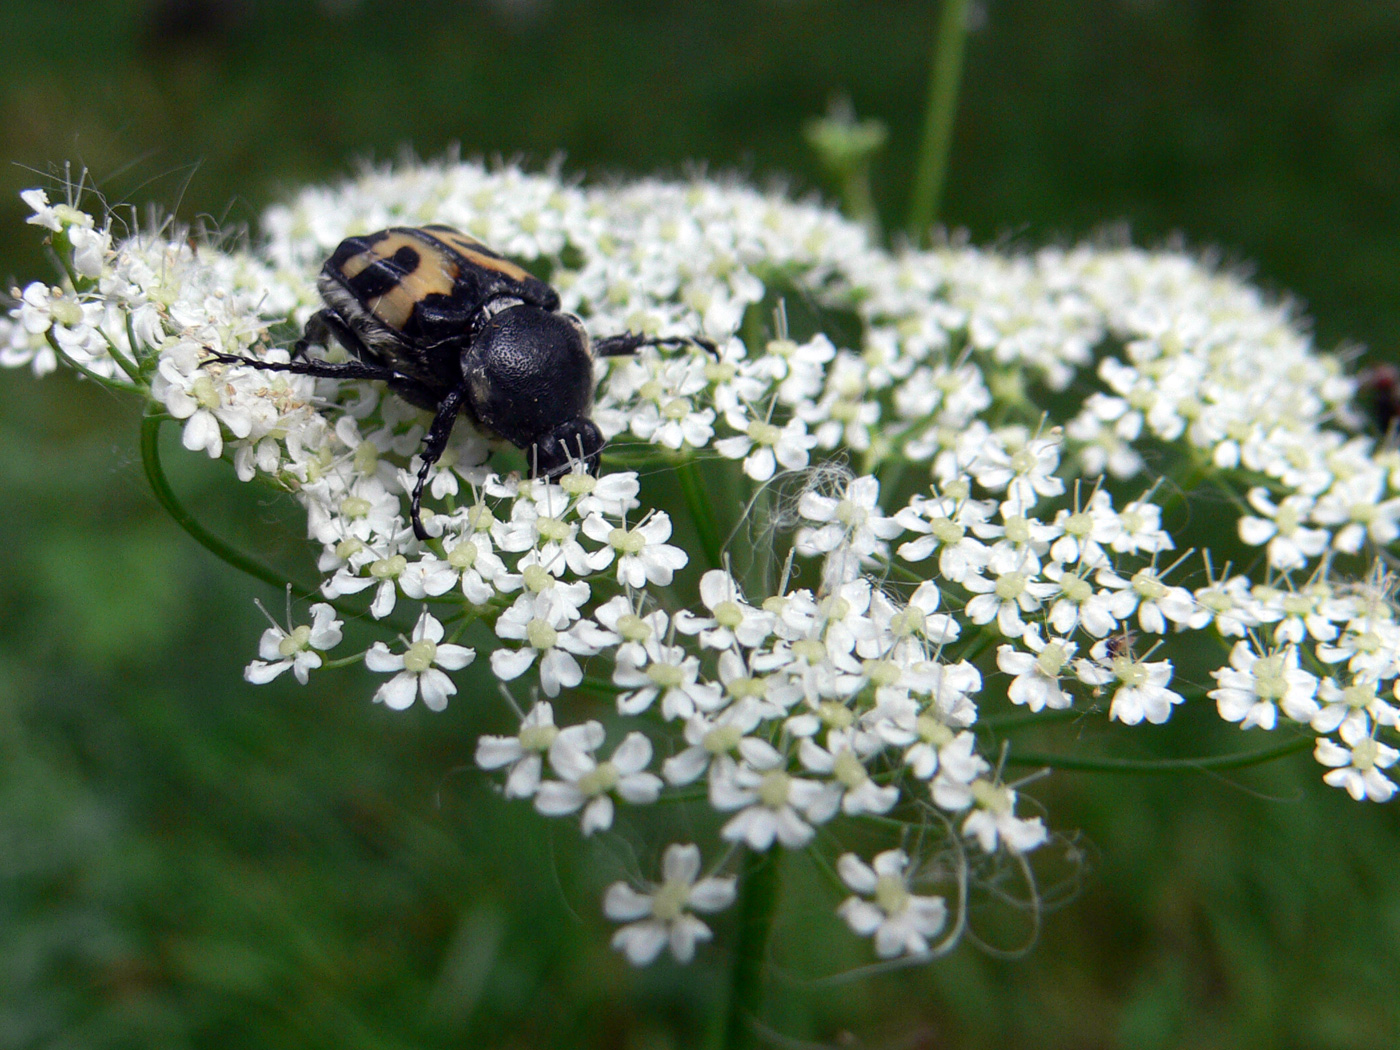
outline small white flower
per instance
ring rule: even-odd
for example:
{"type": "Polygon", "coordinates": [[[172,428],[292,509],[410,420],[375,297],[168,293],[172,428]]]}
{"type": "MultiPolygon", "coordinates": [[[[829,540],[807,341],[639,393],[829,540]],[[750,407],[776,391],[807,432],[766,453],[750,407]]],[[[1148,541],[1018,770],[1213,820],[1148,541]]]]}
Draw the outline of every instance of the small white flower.
{"type": "Polygon", "coordinates": [[[381,673],[398,672],[394,678],[380,686],[373,699],[395,710],[407,709],[420,694],[426,707],[435,712],[445,709],[448,698],[456,692],[456,686],[445,672],[458,670],[470,664],[476,656],[474,649],[453,644],[440,644],[445,632],[441,623],[425,609],[414,627],[406,652],[393,654],[383,642],[375,642],[365,654],[365,663],[369,670],[381,673]]]}
{"type": "Polygon", "coordinates": [[[976,838],[983,850],[989,853],[995,851],[1000,843],[1013,853],[1025,853],[1044,843],[1049,836],[1041,818],[1020,818],[1015,815],[1016,791],[1009,786],[979,775],[964,784],[959,779],[940,775],[934,786],[934,800],[941,807],[955,811],[973,809],[962,825],[963,834],[976,838]]]}
{"type": "Polygon", "coordinates": [[[600,514],[593,514],[584,521],[582,528],[585,535],[606,546],[589,557],[589,566],[594,571],[602,571],[617,557],[617,580],[621,584],[638,589],[644,588],[650,582],[662,587],[670,586],[674,572],[687,565],[688,557],[682,549],[665,543],[672,531],[670,517],[659,510],[633,529],[613,525],[600,514]]]}
{"type": "Polygon", "coordinates": [[[721,829],[721,837],[728,841],[746,843],[751,849],[762,851],[769,849],[775,840],[786,848],[795,849],[806,845],[816,833],[812,823],[824,823],[834,815],[840,805],[841,791],[840,786],[794,777],[786,771],[787,757],[769,745],[755,740],[745,751],[745,762],[727,761],[717,767],[710,781],[710,803],[720,811],[741,810],[721,829]]]}
{"type": "Polygon", "coordinates": [[[745,746],[754,744],[747,736],[761,723],[760,706],[754,699],[745,697],[714,715],[698,712],[685,721],[684,739],[689,746],[663,762],[662,773],[669,784],[680,786],[694,782],[710,767],[713,759],[742,752],[745,746]]]}
{"type": "Polygon", "coordinates": [[[542,759],[560,732],[554,722],[552,705],[546,701],[537,701],[522,720],[519,731],[514,737],[483,735],[478,740],[475,759],[480,768],[492,770],[509,766],[503,794],[507,799],[532,797],[541,783],[542,759]]]}
{"type": "Polygon", "coordinates": [[[666,720],[690,718],[696,711],[713,711],[722,704],[722,693],[718,684],[698,682],[700,663],[698,657],[690,656],[682,646],[668,646],[652,641],[642,651],[643,660],[636,660],[636,647],[626,655],[619,653],[613,675],[613,683],[632,691],[618,696],[618,709],[620,714],[637,715],[648,709],[658,696],[662,696],[661,713],[666,720]]]}
{"type": "Polygon", "coordinates": [[[713,616],[706,618],[699,617],[687,611],[678,612],[675,619],[676,629],[685,634],[699,634],[699,642],[704,648],[727,649],[737,643],[746,648],[757,647],[767,640],[774,627],[774,615],[747,604],[736,581],[725,570],[713,569],[702,575],[699,588],[701,600],[713,616]]]}
{"type": "Polygon", "coordinates": [[[1152,724],[1161,724],[1168,720],[1173,706],[1184,702],[1184,696],[1166,688],[1174,672],[1170,661],[1147,662],[1138,658],[1117,637],[1099,641],[1090,649],[1090,659],[1081,658],[1074,661],[1076,673],[1082,682],[1097,687],[1118,682],[1110,707],[1109,717],[1134,726],[1144,720],[1152,724]]]}
{"type": "Polygon", "coordinates": [[[619,641],[617,636],[585,618],[566,627],[570,618],[579,614],[571,607],[551,600],[548,596],[563,588],[553,588],[540,594],[526,593],[519,596],[513,605],[502,612],[495,626],[496,633],[501,639],[525,641],[525,645],[517,649],[497,648],[491,654],[492,673],[504,682],[520,677],[539,656],[541,687],[547,696],[556,697],[562,688],[577,686],[582,680],[582,668],[575,657],[594,655],[604,646],[619,641]]]}
{"type": "Polygon", "coordinates": [[[966,607],[968,618],[975,624],[983,625],[996,620],[999,632],[1009,638],[1020,638],[1027,627],[1020,613],[1035,611],[1059,589],[1056,584],[1039,580],[1034,572],[1009,569],[998,573],[995,580],[980,574],[972,574],[962,581],[963,586],[975,594],[966,607]]]}
{"type": "Polygon", "coordinates": [[[1008,697],[1013,703],[1026,706],[1035,713],[1045,708],[1062,709],[1072,706],[1073,697],[1059,685],[1065,669],[1077,648],[1076,643],[1061,638],[1041,639],[1038,625],[1030,625],[1020,639],[1032,652],[1021,652],[1011,645],[998,646],[997,665],[1002,672],[1014,676],[1008,688],[1008,697]]]}
{"type": "Polygon", "coordinates": [[[47,194],[43,189],[36,188],[21,191],[20,196],[22,200],[34,213],[26,218],[27,223],[42,226],[54,232],[59,232],[63,229],[63,225],[58,216],[56,209],[50,205],[47,194]]]}
{"type": "Polygon", "coordinates": [[[1248,501],[1263,517],[1246,515],[1239,518],[1238,529],[1241,540],[1252,546],[1266,545],[1270,565],[1278,570],[1302,569],[1310,558],[1319,556],[1328,546],[1330,535],[1326,530],[1306,528],[1301,524],[1309,518],[1314,501],[1305,495],[1294,494],[1275,504],[1265,488],[1257,487],[1248,491],[1248,501]]]}
{"type": "Polygon", "coordinates": [[[696,943],[712,939],[710,928],[689,912],[714,913],[731,905],[736,897],[734,877],[713,877],[698,879],[701,859],[699,848],[693,845],[672,844],[665,852],[662,866],[663,882],[641,893],[622,881],[612,884],[605,893],[603,911],[610,920],[628,923],[613,934],[612,946],[624,953],[634,966],[650,964],[667,946],[678,963],[688,963],[693,957],[696,943]]]}
{"type": "Polygon", "coordinates": [[[1396,784],[1380,771],[1395,764],[1400,757],[1400,750],[1380,742],[1352,722],[1342,724],[1340,733],[1346,746],[1342,746],[1324,737],[1318,739],[1314,754],[1318,763],[1332,768],[1323,778],[1328,785],[1345,789],[1356,801],[1368,799],[1379,802],[1388,801],[1396,792],[1396,784]]]}
{"type": "Polygon", "coordinates": [[[340,644],[343,622],[335,617],[334,608],[324,603],[318,603],[311,607],[312,623],[285,630],[275,623],[262,634],[259,647],[259,660],[252,661],[245,670],[244,677],[251,684],[266,684],[290,668],[301,685],[307,684],[310,671],[322,665],[322,653],[340,644]]]}
{"type": "Polygon", "coordinates": [[[846,853],[838,859],[837,870],[845,884],[858,896],[850,896],[838,907],[837,912],[857,935],[874,937],[876,954],[885,960],[902,954],[917,955],[930,951],[929,938],[937,935],[947,923],[947,908],[943,897],[914,895],[910,891],[908,881],[909,856],[897,848],[877,854],[869,866],[853,853],[846,853]]]}
{"type": "Polygon", "coordinates": [[[642,733],[629,733],[616,748],[611,758],[600,762],[593,755],[605,738],[601,723],[592,721],[560,730],[549,748],[550,767],[562,779],[543,781],[535,793],[535,808],[546,816],[566,815],[582,808],[581,829],[585,836],[611,827],[614,814],[613,793],[630,804],[648,804],[655,801],[663,784],[659,777],[645,771],[652,758],[652,744],[642,733]]]}
{"type": "Polygon", "coordinates": [[[904,529],[896,520],[882,515],[878,504],[879,481],[871,475],[851,480],[839,497],[825,496],[813,491],[803,492],[798,505],[799,514],[806,520],[821,523],[821,527],[800,529],[795,543],[800,554],[810,555],[830,552],[844,545],[858,555],[870,555],[883,546],[883,542],[899,535],[904,529]]]}
{"type": "Polygon", "coordinates": [[[817,437],[806,433],[806,425],[800,418],[794,418],[781,427],[760,419],[750,418],[740,411],[732,411],[726,414],[727,423],[741,435],[716,441],[713,446],[720,455],[732,459],[744,459],[743,472],[755,481],[763,482],[772,478],[778,464],[788,470],[798,470],[808,466],[809,450],[817,443],[817,437]]]}
{"type": "Polygon", "coordinates": [[[1378,681],[1358,674],[1347,686],[1339,685],[1331,676],[1321,679],[1317,694],[1321,705],[1319,711],[1311,718],[1310,725],[1317,733],[1331,733],[1347,722],[1355,722],[1363,732],[1369,729],[1368,716],[1376,725],[1395,726],[1400,722],[1400,709],[1380,697],[1378,681]]]}
{"type": "Polygon", "coordinates": [[[887,813],[899,799],[899,788],[894,785],[879,785],[870,776],[864,762],[879,744],[878,740],[867,740],[853,729],[833,729],[827,735],[827,748],[821,748],[810,736],[800,740],[799,757],[806,770],[832,777],[833,784],[840,788],[842,811],[849,815],[868,813],[887,813]]]}
{"type": "Polygon", "coordinates": [[[1248,642],[1241,640],[1233,647],[1228,666],[1211,672],[1219,686],[1206,695],[1216,700],[1221,719],[1241,723],[1242,729],[1257,725],[1269,731],[1274,728],[1278,709],[1294,721],[1309,722],[1320,710],[1314,698],[1318,687],[1317,677],[1299,668],[1298,648],[1290,645],[1281,651],[1259,656],[1248,642]]]}

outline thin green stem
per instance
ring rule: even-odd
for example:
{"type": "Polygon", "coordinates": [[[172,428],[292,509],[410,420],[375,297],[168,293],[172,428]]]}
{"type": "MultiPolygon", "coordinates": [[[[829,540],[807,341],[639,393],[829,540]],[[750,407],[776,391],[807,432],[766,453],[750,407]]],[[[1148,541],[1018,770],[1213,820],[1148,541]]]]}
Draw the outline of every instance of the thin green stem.
{"type": "MultiPolygon", "coordinates": [[[[326,601],[317,589],[305,587],[288,580],[273,569],[237,550],[205,529],[183,506],[171,487],[161,464],[159,450],[159,433],[161,424],[170,416],[150,412],[143,419],[141,431],[141,455],[146,476],[156,498],[178,525],[197,542],[229,565],[281,591],[291,588],[291,592],[296,598],[326,601]]],[[[343,616],[354,617],[362,616],[330,600],[331,605],[343,616]]]]}
{"type": "Polygon", "coordinates": [[[927,112],[912,194],[909,233],[916,243],[925,243],[929,229],[937,219],[945,181],[962,71],[967,25],[968,0],[944,0],[933,53],[927,112]]]}
{"type": "Polygon", "coordinates": [[[697,461],[692,458],[684,461],[677,467],[676,472],[690,515],[711,568],[721,568],[723,544],[720,531],[711,509],[711,501],[704,492],[697,461]]]}
{"type": "Polygon", "coordinates": [[[1187,770],[1223,770],[1244,768],[1260,764],[1303,751],[1315,744],[1314,737],[1300,736],[1283,743],[1253,751],[1232,754],[1179,759],[1135,759],[1058,755],[1038,752],[1012,751],[1006,758],[1007,764],[1021,766],[1044,766],[1056,769],[1109,773],[1163,773],[1187,770]]]}
{"type": "Polygon", "coordinates": [[[85,377],[101,385],[114,390],[128,391],[132,389],[132,385],[100,374],[88,368],[69,355],[61,346],[50,328],[45,334],[46,340],[59,358],[70,367],[85,377]]]}
{"type": "Polygon", "coordinates": [[[744,857],[737,908],[739,928],[731,976],[729,1000],[721,1045],[724,1050],[741,1050],[759,1045],[754,1024],[762,1005],[764,966],[778,898],[782,850],[775,848],[766,852],[747,851],[744,857]]]}
{"type": "Polygon", "coordinates": [[[1026,710],[995,716],[979,718],[976,724],[977,728],[998,731],[1004,731],[1028,725],[1041,725],[1064,721],[1070,721],[1087,716],[1088,712],[1073,707],[1061,709],[1033,712],[1026,710]]]}

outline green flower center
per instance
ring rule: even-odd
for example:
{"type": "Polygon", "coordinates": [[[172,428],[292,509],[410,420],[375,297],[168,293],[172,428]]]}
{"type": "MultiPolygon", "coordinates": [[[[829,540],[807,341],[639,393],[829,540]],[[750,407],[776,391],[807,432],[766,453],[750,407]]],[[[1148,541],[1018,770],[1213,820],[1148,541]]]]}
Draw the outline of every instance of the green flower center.
{"type": "Polygon", "coordinates": [[[1014,601],[1024,593],[1027,583],[1027,575],[1019,572],[1010,572],[1000,576],[995,586],[995,593],[997,598],[1004,602],[1014,601]]]}
{"type": "Polygon", "coordinates": [[[619,617],[617,623],[617,629],[624,639],[634,642],[644,642],[652,635],[652,628],[643,618],[633,613],[626,613],[619,617]]]}
{"type": "Polygon", "coordinates": [[[427,639],[423,639],[413,643],[404,654],[404,664],[405,670],[413,674],[421,674],[432,666],[436,657],[437,647],[435,643],[427,639]]]}
{"type": "Polygon", "coordinates": [[[390,558],[376,560],[369,565],[369,572],[372,577],[382,580],[398,578],[407,568],[407,558],[402,555],[396,555],[390,558]]]}
{"type": "Polygon", "coordinates": [[[779,809],[787,804],[790,792],[791,778],[787,773],[780,771],[774,771],[765,775],[759,785],[757,793],[760,800],[765,807],[772,809],[779,809]]]}
{"type": "Polygon", "coordinates": [[[1282,653],[1261,658],[1255,662],[1253,669],[1255,680],[1255,692],[1262,700],[1279,700],[1287,694],[1288,685],[1285,673],[1285,659],[1282,653]]]}
{"type": "Polygon", "coordinates": [[[942,544],[951,546],[960,542],[966,537],[966,527],[946,517],[937,517],[930,522],[932,535],[942,544]]]}
{"type": "Polygon", "coordinates": [[[1062,594],[1067,600],[1076,605],[1080,605],[1092,597],[1093,587],[1083,578],[1073,573],[1062,578],[1060,582],[1060,589],[1062,594]]]}
{"type": "Polygon", "coordinates": [[[1128,688],[1139,688],[1148,681],[1149,675],[1148,670],[1144,664],[1124,655],[1112,658],[1111,669],[1122,685],[1128,688]]]}
{"type": "Polygon", "coordinates": [[[653,917],[662,922],[671,923],[680,917],[688,900],[691,888],[690,884],[681,880],[670,880],[658,888],[653,897],[651,908],[653,917]]]}
{"type": "Polygon", "coordinates": [[[916,720],[915,727],[920,739],[925,743],[941,749],[956,738],[952,729],[932,715],[926,714],[920,714],[916,720]]]}
{"type": "Polygon", "coordinates": [[[874,896],[875,903],[888,915],[893,916],[900,914],[907,908],[910,896],[901,877],[890,875],[880,875],[877,880],[874,896]]]}
{"type": "Polygon", "coordinates": [[[1013,810],[1014,802],[1012,792],[1009,788],[979,777],[970,786],[970,790],[976,804],[982,809],[997,816],[1009,815],[1013,810]]]}
{"type": "Polygon", "coordinates": [[[647,675],[653,683],[662,688],[673,688],[683,683],[685,677],[681,667],[666,663],[653,663],[647,667],[647,675]]]}
{"type": "Polygon", "coordinates": [[[559,728],[552,724],[543,724],[522,728],[518,738],[521,746],[524,750],[542,753],[548,750],[560,732],[559,728]]]}
{"type": "Polygon", "coordinates": [[[190,393],[202,408],[211,410],[219,407],[221,403],[220,397],[212,378],[206,374],[201,374],[192,382],[190,393]]]}
{"type": "Polygon", "coordinates": [[[706,732],[702,739],[701,746],[712,755],[727,753],[737,747],[742,737],[742,732],[738,726],[731,724],[717,726],[706,732]]]}
{"type": "Polygon", "coordinates": [[[1094,525],[1094,518],[1088,512],[1079,512],[1066,517],[1063,527],[1066,534],[1080,539],[1086,538],[1091,535],[1094,525]]]}
{"type": "Polygon", "coordinates": [[[533,618],[528,624],[526,630],[527,639],[530,645],[537,650],[544,650],[553,648],[558,642],[558,631],[545,620],[538,618],[533,618]]]}
{"type": "Polygon", "coordinates": [[[1049,643],[1036,658],[1037,667],[1047,678],[1057,678],[1069,658],[1067,647],[1060,643],[1049,643]]]}
{"type": "Polygon", "coordinates": [[[1167,594],[1168,588],[1158,579],[1153,571],[1149,569],[1141,569],[1132,578],[1132,585],[1137,594],[1145,601],[1157,601],[1167,594]]]}
{"type": "Polygon", "coordinates": [[[868,774],[863,764],[851,749],[844,749],[835,756],[833,771],[835,778],[849,789],[857,788],[868,779],[868,774]]]}
{"type": "Polygon", "coordinates": [[[1369,707],[1377,698],[1376,683],[1356,682],[1342,690],[1342,702],[1354,709],[1363,709],[1369,707]]]}
{"type": "Polygon", "coordinates": [[[765,679],[758,677],[740,676],[731,681],[727,687],[728,693],[736,699],[742,699],[746,697],[762,697],[766,690],[765,679]]]}
{"type": "Polygon", "coordinates": [[[279,642],[278,649],[280,655],[285,658],[290,658],[309,647],[311,628],[306,625],[300,625],[295,628],[279,642]]]}
{"type": "Polygon", "coordinates": [[[526,587],[533,593],[539,593],[553,586],[555,582],[554,578],[548,571],[538,564],[532,564],[525,567],[521,574],[526,587]]]}
{"type": "Polygon", "coordinates": [[[834,701],[828,700],[822,702],[818,707],[818,716],[825,725],[838,729],[848,728],[854,722],[854,713],[844,705],[834,701]]]}
{"type": "Polygon", "coordinates": [[[739,604],[731,600],[727,600],[717,604],[714,609],[715,618],[719,625],[729,629],[734,629],[742,624],[744,617],[743,609],[739,604]]]}
{"type": "Polygon", "coordinates": [[[572,526],[559,519],[542,515],[536,522],[536,528],[540,536],[546,540],[556,542],[562,542],[568,540],[572,534],[572,526]]]}
{"type": "Polygon", "coordinates": [[[900,680],[902,673],[899,663],[889,660],[864,660],[863,665],[863,670],[870,683],[878,688],[892,685],[900,680]]]}
{"type": "Polygon", "coordinates": [[[757,444],[771,446],[778,441],[782,432],[780,427],[764,422],[755,420],[750,423],[746,430],[748,436],[757,444]]]}
{"type": "Polygon", "coordinates": [[[1370,738],[1365,738],[1357,743],[1352,749],[1352,766],[1361,771],[1371,771],[1375,766],[1380,751],[1376,741],[1370,738]]]}
{"type": "Polygon", "coordinates": [[[615,528],[610,531],[608,541],[613,548],[626,555],[635,555],[645,549],[647,541],[640,531],[615,528]]]}
{"type": "Polygon", "coordinates": [[[595,769],[584,775],[577,782],[577,787],[582,794],[593,797],[603,794],[613,789],[621,778],[619,772],[613,763],[609,761],[603,761],[595,769]]]}

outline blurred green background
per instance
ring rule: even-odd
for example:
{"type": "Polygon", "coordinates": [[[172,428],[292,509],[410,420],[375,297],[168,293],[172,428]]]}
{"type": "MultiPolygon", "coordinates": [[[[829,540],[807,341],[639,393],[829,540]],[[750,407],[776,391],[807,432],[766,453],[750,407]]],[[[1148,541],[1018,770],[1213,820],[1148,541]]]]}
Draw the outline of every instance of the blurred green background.
{"type": "MultiPolygon", "coordinates": [[[[136,407],[71,379],[4,372],[0,382],[0,1047],[685,1047],[701,1045],[720,989],[714,965],[632,971],[608,949],[596,891],[630,862],[618,840],[580,850],[574,828],[501,803],[468,764],[475,734],[504,725],[490,687],[474,679],[444,714],[387,712],[367,702],[374,683],[350,670],[254,690],[239,675],[263,628],[253,597],[280,613],[281,597],[233,572],[190,542],[159,510],[140,477],[136,407]]],[[[90,167],[107,197],[245,225],[281,193],[402,151],[514,157],[598,178],[707,168],[829,193],[801,128],[840,95],[891,130],[874,172],[875,198],[888,224],[905,217],[937,9],[933,3],[842,0],[358,2],[354,0],[117,0],[48,4],[1,1],[0,157],[0,272],[19,282],[50,274],[16,195],[66,160],[90,167]]],[[[867,948],[839,931],[801,863],[777,932],[769,1023],[800,1046],[1141,1048],[1400,1047],[1400,808],[1353,805],[1305,757],[1230,778],[1054,778],[1033,788],[1059,829],[1081,829],[1086,879],[1051,916],[1029,956],[1011,960],[969,945],[935,966],[829,987],[811,978],[863,963],[867,948]]],[[[975,4],[943,218],[981,242],[1027,245],[1076,239],[1124,221],[1139,244],[1180,236],[1302,299],[1322,347],[1365,345],[1372,359],[1394,358],[1400,328],[1400,5],[1359,0],[993,0],[975,4]]],[[[167,456],[176,487],[218,531],[295,571],[306,568],[295,507],[249,493],[200,456],[167,456]]],[[[1236,736],[1182,726],[1139,745],[1182,754],[1239,745],[1236,736]]]]}

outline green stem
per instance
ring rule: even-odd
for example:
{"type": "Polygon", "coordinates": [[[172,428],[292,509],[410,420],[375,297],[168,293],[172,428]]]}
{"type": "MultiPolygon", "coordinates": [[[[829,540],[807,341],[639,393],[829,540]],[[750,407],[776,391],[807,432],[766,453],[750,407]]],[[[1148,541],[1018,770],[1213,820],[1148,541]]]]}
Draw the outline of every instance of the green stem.
{"type": "Polygon", "coordinates": [[[678,466],[676,472],[690,515],[711,568],[721,568],[723,546],[718,525],[711,510],[711,500],[705,495],[696,460],[688,458],[678,466]]]}
{"type": "Polygon", "coordinates": [[[1222,770],[1243,768],[1267,762],[1305,750],[1315,744],[1315,738],[1304,736],[1258,750],[1233,754],[1179,759],[1132,759],[1058,755],[1037,752],[1015,751],[1008,754],[1006,761],[1008,765],[1029,766],[1044,766],[1057,769],[1109,773],[1162,773],[1189,770],[1222,770]]]}
{"type": "Polygon", "coordinates": [[[976,723],[976,728],[996,731],[1005,731],[1027,725],[1041,725],[1087,717],[1088,711],[1071,707],[1060,709],[1033,712],[1026,710],[995,716],[979,718],[976,723]]]}
{"type": "MultiPolygon", "coordinates": [[[[287,580],[278,572],[237,550],[209,532],[183,507],[170,485],[161,464],[159,450],[159,432],[161,424],[170,416],[151,413],[144,417],[141,430],[141,455],[146,477],[157,500],[187,534],[217,557],[239,570],[260,580],[281,591],[291,587],[291,593],[298,598],[326,601],[317,589],[304,587],[287,580]]],[[[343,616],[361,616],[330,600],[331,605],[343,616]]]]}
{"type": "Polygon", "coordinates": [[[909,232],[916,243],[925,243],[928,231],[937,218],[951,149],[953,125],[961,79],[967,24],[968,0],[944,0],[933,53],[927,113],[912,195],[909,232]]]}
{"type": "Polygon", "coordinates": [[[85,377],[101,385],[114,390],[128,391],[132,389],[132,385],[95,372],[80,363],[69,355],[61,346],[50,328],[45,334],[46,340],[59,358],[66,364],[85,377]]]}
{"type": "Polygon", "coordinates": [[[744,858],[737,909],[739,928],[730,985],[730,994],[721,1046],[726,1050],[756,1047],[758,1042],[754,1023],[762,1005],[762,985],[769,937],[775,915],[780,882],[781,850],[776,847],[768,852],[747,851],[744,858]]]}

